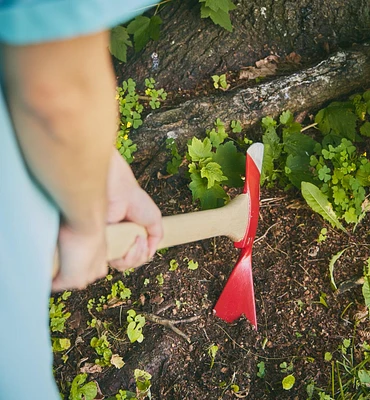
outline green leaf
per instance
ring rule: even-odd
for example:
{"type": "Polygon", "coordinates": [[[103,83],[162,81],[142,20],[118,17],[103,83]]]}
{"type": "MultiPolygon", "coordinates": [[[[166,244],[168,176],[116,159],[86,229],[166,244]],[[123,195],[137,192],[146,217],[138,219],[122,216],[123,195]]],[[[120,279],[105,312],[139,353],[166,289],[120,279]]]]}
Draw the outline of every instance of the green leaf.
{"type": "Polygon", "coordinates": [[[370,90],[367,91],[363,93],[363,98],[366,102],[369,101],[370,101],[370,90]]]}
{"type": "Polygon", "coordinates": [[[208,189],[212,188],[215,184],[216,183],[227,180],[227,177],[223,175],[223,173],[221,167],[218,163],[214,162],[209,162],[203,167],[202,167],[200,172],[202,178],[206,178],[208,180],[207,189],[208,189]]]}
{"type": "Polygon", "coordinates": [[[134,36],[135,51],[137,52],[143,49],[150,39],[158,40],[160,31],[160,26],[163,22],[159,16],[154,16],[150,18],[140,15],[135,18],[127,27],[128,34],[133,34],[134,36]]]}
{"type": "Polygon", "coordinates": [[[354,140],[356,135],[356,125],[357,117],[354,112],[354,107],[352,103],[346,102],[333,102],[326,108],[319,111],[315,118],[315,122],[317,123],[320,130],[325,134],[329,134],[332,132],[338,136],[345,137],[351,140],[354,140]]]}
{"type": "Polygon", "coordinates": [[[213,160],[220,165],[223,173],[228,179],[227,185],[231,187],[242,187],[244,183],[241,177],[245,175],[245,155],[237,151],[237,149],[233,142],[229,141],[229,142],[219,146],[213,156],[213,160]]]}
{"type": "Polygon", "coordinates": [[[224,141],[228,136],[228,135],[225,131],[212,129],[208,134],[211,142],[213,146],[214,147],[218,148],[220,144],[224,142],[224,141]]]}
{"type": "Polygon", "coordinates": [[[321,192],[319,188],[313,184],[309,182],[302,182],[301,187],[302,194],[305,199],[307,203],[314,211],[318,213],[334,227],[345,231],[345,229],[338,219],[329,201],[327,196],[321,192]]]}
{"type": "Polygon", "coordinates": [[[188,146],[188,151],[190,158],[191,156],[192,161],[199,161],[204,158],[212,157],[212,146],[211,142],[209,138],[206,138],[202,141],[195,137],[193,137],[191,142],[188,146]]]}
{"type": "Polygon", "coordinates": [[[193,198],[194,200],[198,199],[200,200],[202,209],[210,209],[219,207],[224,205],[225,199],[227,199],[227,195],[225,191],[219,184],[215,184],[212,188],[207,189],[207,179],[203,178],[198,174],[191,174],[191,182],[189,185],[189,187],[192,192],[193,198]]]}
{"type": "Polygon", "coordinates": [[[200,1],[198,2],[205,3],[205,6],[210,8],[215,11],[222,9],[223,11],[227,11],[235,9],[236,7],[232,2],[231,0],[199,0],[200,1]]]}
{"type": "Polygon", "coordinates": [[[262,361],[257,364],[258,369],[257,376],[260,378],[264,378],[266,370],[265,372],[265,363],[262,361]]]}
{"type": "Polygon", "coordinates": [[[280,116],[280,123],[285,125],[289,124],[293,122],[293,114],[288,110],[286,111],[284,111],[280,116]]]}
{"type": "Polygon", "coordinates": [[[299,133],[293,133],[288,135],[284,135],[284,139],[283,141],[284,147],[284,151],[295,156],[297,155],[306,156],[308,157],[312,155],[317,144],[317,142],[310,137],[306,135],[299,133]]]}
{"type": "Polygon", "coordinates": [[[286,160],[286,167],[285,172],[290,181],[295,187],[300,188],[302,181],[313,183],[315,182],[314,178],[310,170],[310,158],[306,155],[297,155],[289,154],[286,160]]]}
{"type": "Polygon", "coordinates": [[[370,278],[367,274],[366,276],[365,274],[364,281],[362,288],[362,292],[365,302],[366,307],[369,309],[370,309],[370,278]]]}
{"type": "Polygon", "coordinates": [[[360,128],[360,131],[361,135],[365,136],[366,137],[370,137],[370,122],[366,121],[360,128]]]}
{"type": "Polygon", "coordinates": [[[127,60],[127,48],[128,46],[132,47],[132,42],[130,41],[127,29],[121,26],[118,26],[111,29],[111,33],[109,49],[112,55],[121,61],[126,62],[127,60]]]}
{"type": "Polygon", "coordinates": [[[202,3],[201,12],[201,18],[208,18],[208,17],[216,24],[220,26],[230,32],[232,32],[233,29],[229,14],[229,12],[225,11],[220,8],[216,11],[211,8],[206,6],[202,3]]]}
{"type": "Polygon", "coordinates": [[[334,266],[337,261],[342,255],[346,250],[347,249],[343,249],[331,257],[329,264],[329,272],[331,284],[333,290],[337,290],[337,286],[335,282],[334,275],[334,266]]]}
{"type": "Polygon", "coordinates": [[[330,362],[332,359],[332,354],[329,352],[325,352],[324,356],[324,360],[328,362],[330,362]]]}
{"type": "Polygon", "coordinates": [[[169,270],[172,271],[178,270],[177,269],[179,266],[178,262],[174,259],[171,259],[169,264],[170,266],[169,270]]]}
{"type": "Polygon", "coordinates": [[[370,371],[369,371],[365,369],[362,369],[358,371],[358,377],[362,385],[364,385],[367,387],[369,387],[370,385],[370,371]]]}
{"type": "Polygon", "coordinates": [[[196,262],[193,260],[189,260],[188,263],[188,269],[190,270],[194,270],[198,269],[198,262],[196,262]]]}
{"type": "Polygon", "coordinates": [[[97,387],[95,383],[96,382],[90,382],[86,384],[81,388],[81,392],[84,396],[84,400],[94,400],[97,394],[97,387]]]}
{"type": "Polygon", "coordinates": [[[282,381],[282,385],[284,390],[289,390],[293,387],[295,382],[295,378],[293,374],[286,376],[282,381]]]}

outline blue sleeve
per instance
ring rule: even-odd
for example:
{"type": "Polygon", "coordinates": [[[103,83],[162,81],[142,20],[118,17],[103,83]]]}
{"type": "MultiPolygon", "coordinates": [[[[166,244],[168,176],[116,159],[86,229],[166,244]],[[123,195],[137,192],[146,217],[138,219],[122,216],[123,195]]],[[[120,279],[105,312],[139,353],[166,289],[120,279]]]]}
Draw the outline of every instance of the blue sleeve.
{"type": "Polygon", "coordinates": [[[15,45],[21,45],[72,38],[76,36],[86,35],[104,30],[116,25],[127,22],[131,19],[156,5],[158,1],[152,0],[29,0],[0,0],[0,42],[15,45]]]}

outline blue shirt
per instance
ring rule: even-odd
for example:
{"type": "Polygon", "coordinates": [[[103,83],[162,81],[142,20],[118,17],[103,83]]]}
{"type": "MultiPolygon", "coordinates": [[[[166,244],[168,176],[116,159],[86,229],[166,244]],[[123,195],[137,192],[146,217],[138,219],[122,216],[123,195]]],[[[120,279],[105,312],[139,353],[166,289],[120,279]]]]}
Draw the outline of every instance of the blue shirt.
{"type": "MultiPolygon", "coordinates": [[[[36,399],[41,400],[60,400],[52,375],[52,358],[49,333],[48,306],[50,292],[52,260],[56,245],[59,222],[59,210],[32,178],[28,171],[17,143],[10,114],[7,107],[0,74],[0,330],[0,341],[3,345],[0,360],[0,400],[36,399]]],[[[0,50],[1,42],[11,45],[22,45],[59,40],[95,33],[120,23],[126,22],[149,7],[156,4],[156,0],[0,0],[0,50]]],[[[0,51],[0,70],[2,62],[0,51]]]]}

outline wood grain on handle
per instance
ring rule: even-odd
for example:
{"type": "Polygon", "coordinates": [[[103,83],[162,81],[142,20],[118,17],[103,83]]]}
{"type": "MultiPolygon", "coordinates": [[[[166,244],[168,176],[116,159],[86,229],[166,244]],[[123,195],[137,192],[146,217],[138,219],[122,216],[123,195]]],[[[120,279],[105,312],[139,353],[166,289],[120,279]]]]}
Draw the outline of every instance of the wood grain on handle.
{"type": "MultiPolygon", "coordinates": [[[[247,194],[241,194],[224,207],[215,209],[162,217],[164,235],[158,246],[158,249],[165,248],[218,236],[227,236],[235,242],[241,240],[244,236],[248,222],[249,208],[249,198],[247,194]]],[[[108,260],[113,260],[121,257],[126,254],[135,241],[137,236],[148,236],[145,228],[129,221],[116,224],[108,225],[106,230],[108,254],[108,260]]],[[[57,273],[58,268],[55,264],[53,276],[57,273]]]]}

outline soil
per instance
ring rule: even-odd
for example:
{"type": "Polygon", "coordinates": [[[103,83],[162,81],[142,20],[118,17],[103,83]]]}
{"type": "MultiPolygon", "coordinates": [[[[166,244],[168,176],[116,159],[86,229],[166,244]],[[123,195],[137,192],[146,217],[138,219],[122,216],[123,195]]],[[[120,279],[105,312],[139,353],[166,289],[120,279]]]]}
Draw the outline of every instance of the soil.
{"type": "MultiPolygon", "coordinates": [[[[152,374],[152,398],[157,400],[174,399],[307,399],[306,385],[313,380],[316,386],[327,390],[330,384],[331,363],[324,360],[324,352],[331,352],[335,358],[341,359],[338,347],[344,339],[353,337],[356,346],[370,336],[370,327],[367,318],[354,329],[359,313],[364,313],[364,302],[360,286],[353,283],[362,275],[365,262],[370,256],[369,215],[364,219],[353,234],[335,231],[308,208],[297,193],[262,188],[259,224],[253,250],[253,268],[258,327],[257,332],[244,317],[230,325],[213,315],[213,308],[238,257],[238,252],[228,238],[217,238],[171,248],[166,252],[157,254],[152,261],[126,276],[113,271],[113,281],[102,280],[81,291],[74,291],[66,303],[67,310],[72,313],[66,324],[66,333],[59,336],[71,338],[72,346],[68,353],[68,360],[64,363],[59,355],[55,356],[55,374],[62,393],[69,394],[68,385],[87,363],[94,363],[96,355],[90,345],[91,338],[97,335],[96,329],[86,326],[91,317],[86,308],[88,300],[109,294],[112,283],[121,279],[132,291],[131,299],[115,307],[108,307],[93,314],[102,321],[109,322],[108,338],[112,345],[112,351],[122,356],[125,364],[122,368],[108,367],[97,373],[90,373],[88,379],[98,382],[102,394],[107,397],[115,395],[121,389],[136,391],[133,370],[139,368],[152,374]],[[143,332],[145,340],[141,343],[130,343],[125,332],[127,309],[149,314],[143,332]],[[336,283],[346,282],[336,294],[332,291],[328,271],[329,259],[343,248],[347,249],[335,265],[334,274],[336,283]],[[161,323],[149,321],[153,315],[169,321],[185,320],[175,326],[185,335],[180,335],[161,323]],[[291,372],[297,380],[290,391],[282,389],[282,379],[291,372]],[[213,367],[208,350],[211,345],[218,345],[213,367]],[[327,239],[319,244],[317,240],[323,226],[328,229],[327,239]],[[186,264],[189,258],[199,263],[199,269],[189,270],[186,264]],[[258,363],[265,362],[265,377],[258,377],[258,363]],[[177,270],[169,272],[169,262],[174,259],[180,264],[177,270]],[[284,362],[294,367],[292,371],[284,373],[279,365],[284,362]],[[163,273],[164,282],[161,286],[155,277],[163,273]]],[[[196,210],[184,176],[177,175],[164,179],[152,178],[144,185],[166,216],[196,210]]]]}

